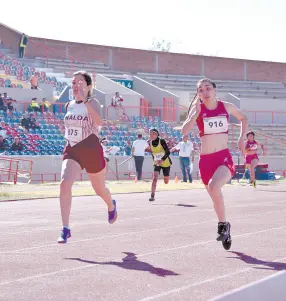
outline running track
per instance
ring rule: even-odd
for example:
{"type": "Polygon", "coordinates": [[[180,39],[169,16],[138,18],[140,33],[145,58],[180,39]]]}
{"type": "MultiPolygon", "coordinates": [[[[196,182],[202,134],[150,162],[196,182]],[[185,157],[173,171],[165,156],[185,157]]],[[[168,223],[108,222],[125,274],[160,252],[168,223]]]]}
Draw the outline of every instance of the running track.
{"type": "Polygon", "coordinates": [[[74,198],[72,212],[72,237],[67,245],[60,245],[56,243],[60,230],[60,216],[58,200],[54,199],[12,202],[0,202],[0,221],[1,228],[0,243],[0,300],[19,300],[23,301],[42,300],[65,301],[136,300],[140,301],[155,300],[208,300],[228,291],[286,269],[286,184],[260,186],[256,189],[242,186],[224,189],[228,216],[232,224],[232,233],[233,243],[230,252],[225,251],[220,243],[215,241],[217,223],[210,199],[204,190],[158,192],[154,205],[148,202],[149,194],[141,194],[117,195],[119,218],[113,226],[107,223],[106,210],[98,197],[84,197],[74,198]]]}

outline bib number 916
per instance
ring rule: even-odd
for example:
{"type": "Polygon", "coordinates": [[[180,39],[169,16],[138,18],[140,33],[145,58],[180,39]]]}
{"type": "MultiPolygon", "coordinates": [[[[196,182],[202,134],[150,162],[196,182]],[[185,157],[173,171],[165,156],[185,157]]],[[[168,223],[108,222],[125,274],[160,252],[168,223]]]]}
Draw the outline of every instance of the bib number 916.
{"type": "Polygon", "coordinates": [[[224,125],[222,121],[218,121],[220,122],[216,121],[212,122],[213,121],[209,121],[208,124],[210,128],[217,127],[223,127],[224,125]]]}
{"type": "Polygon", "coordinates": [[[224,116],[218,116],[216,117],[204,118],[204,130],[205,134],[212,134],[223,133],[227,131],[228,129],[228,121],[226,117],[224,116]]]}

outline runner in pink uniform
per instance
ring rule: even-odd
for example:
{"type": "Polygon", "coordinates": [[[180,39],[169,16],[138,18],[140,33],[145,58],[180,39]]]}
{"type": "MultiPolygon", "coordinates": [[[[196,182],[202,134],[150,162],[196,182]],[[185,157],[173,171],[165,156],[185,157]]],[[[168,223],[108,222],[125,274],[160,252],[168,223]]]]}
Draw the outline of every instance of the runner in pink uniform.
{"type": "Polygon", "coordinates": [[[250,184],[255,188],[256,188],[255,169],[257,166],[259,162],[258,153],[258,146],[261,147],[263,153],[264,155],[264,145],[259,142],[255,140],[254,141],[255,133],[251,131],[247,133],[247,139],[245,142],[245,153],[246,151],[245,159],[246,169],[249,169],[250,173],[250,184]]]}
{"type": "Polygon", "coordinates": [[[201,141],[201,148],[200,153],[199,168],[202,180],[214,204],[214,208],[218,218],[218,232],[217,240],[222,242],[225,249],[231,249],[230,223],[226,219],[224,200],[221,189],[224,185],[228,183],[234,173],[234,166],[232,158],[228,148],[228,132],[229,116],[232,115],[238,119],[241,123],[241,130],[238,142],[239,150],[244,151],[244,143],[243,138],[247,131],[247,118],[236,106],[230,103],[224,102],[216,98],[216,84],[211,80],[206,78],[201,80],[197,83],[197,93],[190,106],[188,116],[182,127],[182,134],[187,136],[197,122],[201,141]]]}

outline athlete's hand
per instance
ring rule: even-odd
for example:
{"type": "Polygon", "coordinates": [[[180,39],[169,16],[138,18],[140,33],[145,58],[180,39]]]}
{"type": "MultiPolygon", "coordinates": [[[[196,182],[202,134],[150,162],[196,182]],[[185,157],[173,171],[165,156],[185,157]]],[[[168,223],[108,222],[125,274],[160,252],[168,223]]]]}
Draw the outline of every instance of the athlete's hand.
{"type": "Polygon", "coordinates": [[[161,166],[163,162],[162,160],[158,160],[157,162],[157,166],[161,166]]]}

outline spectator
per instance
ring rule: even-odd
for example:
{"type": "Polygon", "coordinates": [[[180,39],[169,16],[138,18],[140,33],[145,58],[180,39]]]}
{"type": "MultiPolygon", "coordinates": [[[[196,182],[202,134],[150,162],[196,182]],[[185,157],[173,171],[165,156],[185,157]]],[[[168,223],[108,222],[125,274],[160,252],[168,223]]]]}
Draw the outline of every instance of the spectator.
{"type": "Polygon", "coordinates": [[[142,176],[142,170],[144,159],[145,153],[145,149],[149,146],[147,142],[148,141],[143,140],[142,138],[142,134],[138,134],[137,138],[139,138],[133,142],[132,149],[132,154],[134,157],[135,165],[137,176],[138,181],[141,180],[142,176]]]}
{"type": "Polygon", "coordinates": [[[131,151],[132,147],[130,141],[131,140],[127,140],[126,144],[124,146],[124,154],[127,156],[131,156],[131,151]]]}
{"type": "Polygon", "coordinates": [[[123,103],[123,99],[122,96],[119,95],[119,92],[116,92],[114,96],[112,97],[111,102],[111,106],[114,107],[116,114],[117,120],[124,119],[128,118],[124,111],[124,108],[122,104],[123,103]]]}
{"type": "Polygon", "coordinates": [[[43,109],[45,112],[50,111],[51,104],[50,103],[46,98],[43,98],[42,101],[41,105],[43,108],[43,109]]]}
{"type": "Polygon", "coordinates": [[[25,54],[25,50],[27,45],[28,40],[27,36],[23,33],[21,36],[20,42],[19,45],[19,58],[23,58],[25,54]]]}
{"type": "Polygon", "coordinates": [[[3,98],[1,92],[0,95],[0,112],[1,110],[6,112],[7,108],[5,105],[4,98],[4,96],[3,98]]]}
{"type": "Polygon", "coordinates": [[[40,129],[40,125],[37,122],[35,117],[36,117],[35,113],[33,112],[32,111],[27,119],[28,121],[28,129],[40,129]]]}
{"type": "Polygon", "coordinates": [[[0,134],[0,153],[6,152],[4,151],[7,149],[7,145],[4,140],[2,136],[0,134]]]}
{"type": "Polygon", "coordinates": [[[183,182],[187,182],[187,175],[188,173],[189,182],[192,183],[191,168],[191,164],[194,160],[194,149],[193,144],[192,142],[188,140],[188,136],[183,136],[182,141],[178,143],[175,147],[171,149],[171,152],[178,150],[179,150],[179,154],[180,166],[183,176],[183,182]],[[192,157],[191,162],[190,159],[191,155],[192,157]]]}
{"type": "Polygon", "coordinates": [[[32,99],[29,105],[28,110],[29,112],[33,111],[36,112],[41,112],[41,109],[39,103],[37,102],[37,98],[32,98],[32,99]]]}
{"type": "Polygon", "coordinates": [[[30,81],[31,89],[35,89],[38,90],[38,76],[39,75],[35,74],[30,78],[30,81]]]}
{"type": "Polygon", "coordinates": [[[14,100],[5,93],[4,92],[4,96],[6,94],[5,102],[8,110],[9,110],[10,114],[13,110],[14,112],[13,102],[16,102],[16,100],[14,100]]]}
{"type": "Polygon", "coordinates": [[[27,114],[23,114],[21,119],[20,121],[21,125],[20,128],[24,130],[28,131],[29,127],[29,121],[26,115],[27,114]]]}
{"type": "Polygon", "coordinates": [[[7,127],[5,123],[5,122],[1,121],[0,128],[0,136],[2,136],[5,141],[6,138],[7,131],[6,128],[7,127]]]}
{"type": "Polygon", "coordinates": [[[23,149],[23,144],[20,142],[19,137],[14,137],[14,141],[11,146],[11,150],[16,151],[22,151],[23,149]]]}

